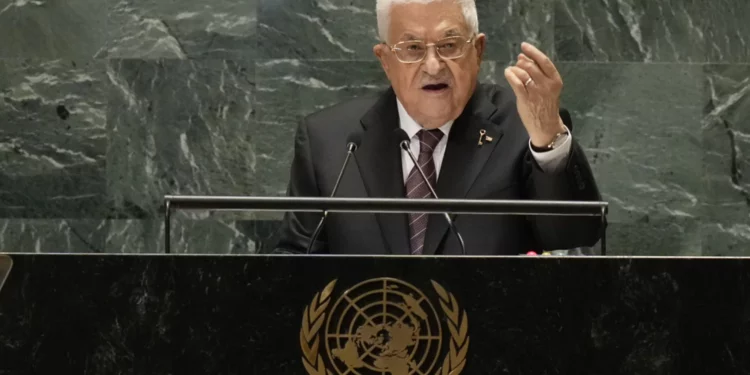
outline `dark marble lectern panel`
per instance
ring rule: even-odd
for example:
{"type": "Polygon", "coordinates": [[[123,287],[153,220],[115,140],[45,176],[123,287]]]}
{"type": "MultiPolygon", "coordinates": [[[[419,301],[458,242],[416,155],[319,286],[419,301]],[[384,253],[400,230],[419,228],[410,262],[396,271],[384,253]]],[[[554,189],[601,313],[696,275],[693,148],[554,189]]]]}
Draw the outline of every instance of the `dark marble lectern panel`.
{"type": "Polygon", "coordinates": [[[106,119],[106,105],[107,79],[104,62],[69,60],[42,61],[14,59],[0,60],[0,218],[103,218],[107,213],[105,172],[107,144],[106,119]]]}
{"type": "MultiPolygon", "coordinates": [[[[336,322],[347,317],[333,314],[335,302],[350,303],[372,318],[381,319],[377,312],[362,310],[356,298],[368,291],[381,292],[395,303],[406,299],[392,279],[354,289],[354,285],[376,278],[394,278],[408,283],[425,296],[416,303],[424,309],[434,306],[441,325],[447,321],[431,279],[452,295],[468,322],[469,345],[463,374],[746,374],[750,369],[750,298],[746,286],[750,280],[750,262],[741,259],[509,258],[353,258],[286,256],[94,256],[14,255],[15,264],[0,296],[0,374],[92,373],[107,374],[306,374],[300,343],[305,308],[325,286],[334,280],[330,304],[321,309],[334,324],[321,324],[319,352],[330,369],[326,340],[337,334],[354,334],[364,317],[337,330],[336,322]]],[[[445,343],[436,354],[440,360],[450,351],[445,343]]],[[[450,340],[451,332],[445,327],[440,337],[450,340]]],[[[420,319],[405,319],[408,325],[420,319]]]]}
{"type": "Polygon", "coordinates": [[[709,253],[719,255],[745,255],[750,244],[750,177],[749,173],[750,169],[750,65],[708,65],[703,69],[706,75],[705,88],[707,99],[702,127],[704,154],[702,175],[707,191],[707,199],[703,214],[707,222],[703,228],[705,239],[704,245],[709,253]]]}
{"type": "Polygon", "coordinates": [[[108,40],[106,48],[97,56],[115,58],[140,58],[149,59],[172,58],[180,59],[195,58],[230,59],[237,60],[254,58],[256,49],[256,16],[257,0],[213,0],[209,2],[198,0],[182,0],[178,2],[154,0],[107,0],[101,2],[109,4],[108,31],[108,40]]]}
{"type": "Polygon", "coordinates": [[[106,0],[0,0],[0,58],[61,59],[78,61],[94,57],[103,46],[106,40],[107,24],[107,11],[106,0]]]}

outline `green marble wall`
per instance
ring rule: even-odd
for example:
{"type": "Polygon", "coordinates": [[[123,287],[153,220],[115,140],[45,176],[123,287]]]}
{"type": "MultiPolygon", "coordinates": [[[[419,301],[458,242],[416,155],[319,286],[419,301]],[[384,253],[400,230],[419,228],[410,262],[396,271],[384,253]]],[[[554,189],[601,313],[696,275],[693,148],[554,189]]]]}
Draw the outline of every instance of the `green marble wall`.
{"type": "MultiPolygon", "coordinates": [[[[283,195],[295,126],[303,115],[353,96],[373,93],[388,85],[370,51],[376,37],[373,0],[65,0],[0,0],[0,250],[5,251],[72,252],[162,252],[163,232],[160,207],[163,194],[283,195]]],[[[536,44],[553,57],[565,79],[563,104],[573,113],[575,136],[587,150],[605,199],[611,203],[609,253],[649,255],[750,255],[750,177],[746,176],[750,163],[750,5],[746,0],[713,1],[651,0],[480,0],[480,29],[490,37],[482,78],[503,84],[502,73],[525,40],[536,44]]],[[[272,240],[276,215],[246,213],[233,215],[182,215],[175,221],[173,248],[181,252],[246,253],[264,251],[272,240]]]]}

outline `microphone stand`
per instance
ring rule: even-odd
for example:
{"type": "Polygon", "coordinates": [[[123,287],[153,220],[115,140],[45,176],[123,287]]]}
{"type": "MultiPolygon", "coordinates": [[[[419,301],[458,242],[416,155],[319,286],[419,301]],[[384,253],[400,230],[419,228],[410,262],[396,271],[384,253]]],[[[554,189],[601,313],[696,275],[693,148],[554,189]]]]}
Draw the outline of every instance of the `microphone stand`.
{"type": "MultiPolygon", "coordinates": [[[[333,198],[337,191],[341,182],[343,175],[348,164],[354,152],[357,148],[357,146],[354,142],[350,142],[347,147],[348,148],[346,157],[336,181],[334,186],[330,197],[333,198]]],[[[314,232],[308,245],[306,250],[306,254],[310,254],[313,246],[322,231],[323,225],[327,217],[328,212],[326,209],[323,214],[314,232]]]]}

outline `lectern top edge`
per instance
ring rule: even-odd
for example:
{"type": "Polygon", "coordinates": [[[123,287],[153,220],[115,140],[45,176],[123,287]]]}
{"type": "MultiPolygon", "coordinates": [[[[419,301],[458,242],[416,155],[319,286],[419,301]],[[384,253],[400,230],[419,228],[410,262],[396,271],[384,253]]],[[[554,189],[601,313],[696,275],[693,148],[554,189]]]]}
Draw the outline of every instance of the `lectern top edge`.
{"type": "Polygon", "coordinates": [[[713,260],[746,260],[750,261],[750,257],[734,256],[687,256],[639,255],[635,256],[623,255],[613,256],[591,255],[556,255],[538,256],[516,255],[483,256],[471,255],[394,255],[390,254],[378,255],[344,254],[212,254],[208,253],[194,254],[154,253],[49,253],[24,252],[4,253],[0,252],[0,280],[3,279],[4,271],[6,276],[12,266],[12,256],[24,256],[47,257],[54,256],[77,257],[106,257],[110,258],[135,257],[145,258],[156,257],[189,258],[274,258],[339,259],[343,258],[374,259],[451,259],[456,260],[467,259],[526,259],[530,261],[539,260],[598,260],[615,260],[619,259],[638,260],[696,260],[700,261],[713,260]]]}

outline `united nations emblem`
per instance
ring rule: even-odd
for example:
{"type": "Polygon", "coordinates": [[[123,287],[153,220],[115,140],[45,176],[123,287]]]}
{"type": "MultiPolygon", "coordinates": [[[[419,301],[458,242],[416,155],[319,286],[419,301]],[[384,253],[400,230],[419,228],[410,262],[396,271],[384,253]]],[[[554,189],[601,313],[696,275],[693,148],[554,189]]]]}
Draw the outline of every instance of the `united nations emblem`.
{"type": "Polygon", "coordinates": [[[377,278],[362,282],[345,291],[338,299],[332,302],[337,280],[333,280],[321,291],[316,293],[312,301],[304,310],[300,335],[303,363],[309,375],[355,375],[388,374],[393,375],[428,374],[459,375],[465,366],[469,344],[468,329],[468,318],[465,310],[461,310],[454,296],[433,280],[432,285],[439,302],[439,310],[422,291],[407,282],[392,278],[377,278]]]}

